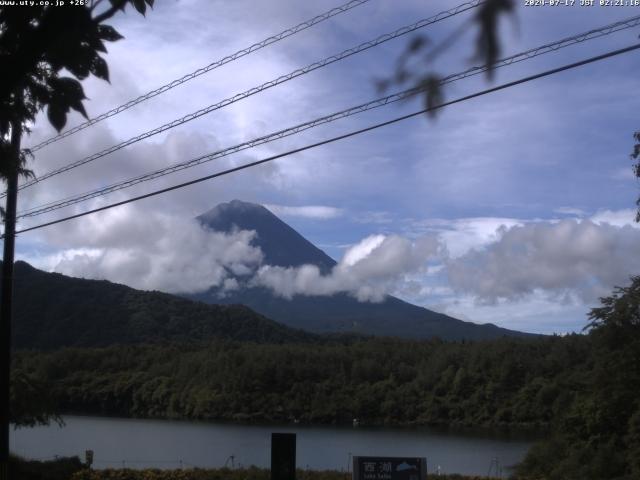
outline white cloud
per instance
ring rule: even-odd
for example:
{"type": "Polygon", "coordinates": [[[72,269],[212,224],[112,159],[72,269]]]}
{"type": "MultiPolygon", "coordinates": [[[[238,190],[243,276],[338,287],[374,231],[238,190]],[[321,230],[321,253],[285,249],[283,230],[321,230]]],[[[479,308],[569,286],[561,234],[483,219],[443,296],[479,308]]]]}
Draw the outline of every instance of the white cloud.
{"type": "Polygon", "coordinates": [[[227,234],[205,230],[194,220],[158,213],[154,214],[142,213],[132,208],[118,209],[93,217],[70,228],[64,238],[55,237],[68,246],[61,251],[38,259],[37,266],[49,266],[51,270],[72,276],[97,279],[105,279],[145,290],[155,289],[170,292],[196,292],[205,290],[210,287],[223,285],[227,289],[235,288],[232,281],[226,282],[231,276],[251,273],[262,260],[262,252],[250,244],[255,232],[238,231],[227,234]]]}
{"type": "Polygon", "coordinates": [[[631,209],[625,209],[621,210],[600,210],[590,218],[594,223],[601,224],[607,224],[619,227],[628,226],[636,228],[640,228],[639,224],[635,222],[636,211],[631,209]]]}
{"type": "Polygon", "coordinates": [[[610,292],[613,286],[627,283],[630,275],[640,272],[640,230],[627,226],[618,227],[607,223],[598,224],[588,220],[564,220],[559,222],[535,223],[502,228],[499,233],[499,239],[482,249],[475,249],[460,257],[449,261],[447,265],[449,282],[457,291],[470,293],[485,302],[496,303],[499,299],[516,300],[540,291],[560,301],[572,301],[576,299],[588,303],[610,292]]]}
{"type": "Polygon", "coordinates": [[[432,219],[416,222],[412,225],[412,229],[435,233],[439,234],[451,257],[457,257],[462,255],[474,248],[482,247],[496,241],[499,237],[499,232],[500,228],[505,227],[509,228],[514,226],[524,224],[522,220],[511,218],[489,217],[474,217],[476,218],[444,219],[432,219]]]}
{"type": "Polygon", "coordinates": [[[277,216],[292,217],[300,217],[323,220],[336,218],[343,214],[343,210],[335,207],[314,205],[300,206],[289,206],[270,204],[265,204],[264,206],[277,216]]]}
{"type": "Polygon", "coordinates": [[[351,267],[363,260],[367,257],[385,241],[386,237],[383,235],[373,235],[364,239],[347,250],[344,255],[341,263],[347,267],[351,267]]]}
{"type": "Polygon", "coordinates": [[[327,296],[342,292],[349,293],[360,301],[382,301],[385,295],[396,289],[406,275],[426,268],[426,261],[440,253],[440,244],[434,236],[423,237],[413,241],[397,236],[389,236],[375,235],[364,239],[349,249],[341,260],[328,275],[322,275],[315,265],[305,265],[294,268],[287,268],[271,266],[261,266],[253,280],[253,284],[268,287],[276,294],[286,298],[291,298],[295,295],[318,295],[327,296]]]}

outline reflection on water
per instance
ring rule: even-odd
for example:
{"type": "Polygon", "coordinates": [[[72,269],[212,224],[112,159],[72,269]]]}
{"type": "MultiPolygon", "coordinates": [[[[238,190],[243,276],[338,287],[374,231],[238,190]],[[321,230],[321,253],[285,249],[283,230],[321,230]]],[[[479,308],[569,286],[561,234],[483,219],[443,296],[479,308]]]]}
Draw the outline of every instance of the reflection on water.
{"type": "Polygon", "coordinates": [[[506,467],[515,464],[523,458],[533,439],[509,436],[504,434],[447,432],[431,429],[353,428],[291,425],[281,426],[254,426],[217,423],[65,416],[66,427],[60,428],[56,425],[15,430],[11,435],[11,451],[19,455],[37,459],[76,455],[83,459],[85,450],[90,449],[95,452],[94,467],[158,468],[244,466],[268,467],[270,460],[270,440],[272,432],[292,432],[297,434],[297,464],[299,468],[316,469],[350,470],[351,456],[406,456],[427,457],[428,472],[456,473],[481,475],[502,470],[507,473],[506,467]]]}

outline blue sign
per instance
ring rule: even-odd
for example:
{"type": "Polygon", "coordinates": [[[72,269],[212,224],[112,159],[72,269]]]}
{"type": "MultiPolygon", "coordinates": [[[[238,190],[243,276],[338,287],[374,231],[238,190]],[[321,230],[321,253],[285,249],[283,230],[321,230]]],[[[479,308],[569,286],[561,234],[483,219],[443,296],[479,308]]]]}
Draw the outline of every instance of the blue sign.
{"type": "Polygon", "coordinates": [[[427,475],[426,458],[406,457],[371,457],[355,456],[353,459],[353,480],[424,480],[427,475]]]}

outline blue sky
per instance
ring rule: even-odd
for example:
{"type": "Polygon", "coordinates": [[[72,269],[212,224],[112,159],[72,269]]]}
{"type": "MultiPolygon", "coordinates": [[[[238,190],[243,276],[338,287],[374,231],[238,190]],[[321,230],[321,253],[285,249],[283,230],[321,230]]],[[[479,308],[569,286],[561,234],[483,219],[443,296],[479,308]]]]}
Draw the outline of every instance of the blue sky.
{"type": "MultiPolygon", "coordinates": [[[[638,189],[629,157],[637,124],[639,54],[634,52],[446,108],[433,121],[424,116],[280,160],[275,163],[80,220],[19,236],[18,255],[42,268],[90,278],[105,278],[139,287],[177,291],[185,284],[198,288],[225,281],[225,273],[234,268],[262,268],[259,253],[250,248],[248,235],[236,238],[206,237],[187,221],[219,203],[236,198],[265,205],[334,258],[351,257],[331,279],[315,279],[330,291],[353,291],[356,283],[465,319],[535,332],[579,332],[597,298],[640,271],[640,232],[633,220],[638,189]]],[[[21,192],[19,210],[128,178],[379,97],[374,80],[392,75],[398,57],[413,35],[407,35],[239,102],[21,192]]],[[[235,1],[184,0],[158,3],[145,20],[130,10],[112,22],[126,38],[109,46],[111,85],[91,78],[85,82],[89,115],[95,115],[340,4],[336,1],[235,1]]],[[[375,0],[205,75],[115,117],[39,151],[32,165],[37,173],[43,173],[318,60],[456,5],[452,1],[375,0]]],[[[20,223],[24,227],[294,148],[420,109],[418,98],[353,117],[77,206],[20,223]]],[[[500,24],[506,56],[638,14],[637,7],[526,7],[519,1],[515,17],[500,24]]],[[[480,75],[446,86],[445,95],[449,99],[638,42],[637,27],[498,70],[492,83],[480,75]]],[[[469,26],[463,36],[430,67],[443,76],[471,67],[475,30],[469,26]]],[[[435,45],[471,16],[463,14],[419,31],[435,45]]],[[[34,144],[55,133],[41,115],[27,144],[34,144]]],[[[308,294],[300,272],[274,272],[294,284],[296,294],[308,294]]],[[[69,126],[82,120],[72,115],[69,126]]]]}

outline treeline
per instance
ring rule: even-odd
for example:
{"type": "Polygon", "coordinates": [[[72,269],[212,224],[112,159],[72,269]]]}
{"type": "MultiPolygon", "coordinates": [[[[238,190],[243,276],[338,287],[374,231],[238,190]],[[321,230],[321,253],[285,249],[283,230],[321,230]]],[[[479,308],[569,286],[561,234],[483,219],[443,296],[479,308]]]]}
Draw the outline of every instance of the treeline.
{"type": "Polygon", "coordinates": [[[248,421],[295,421],[326,424],[349,423],[355,418],[366,424],[547,427],[586,390],[593,362],[593,343],[590,337],[574,335],[566,338],[554,337],[533,340],[511,339],[473,343],[418,342],[386,339],[370,339],[347,344],[334,343],[277,345],[218,341],[205,346],[181,345],[114,346],[100,349],[64,349],[52,352],[20,352],[15,355],[15,370],[34,378],[48,379],[49,393],[63,412],[121,416],[248,421]]]}

